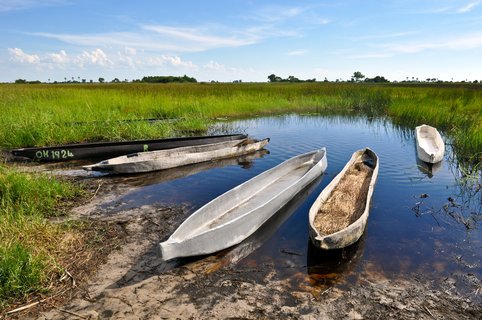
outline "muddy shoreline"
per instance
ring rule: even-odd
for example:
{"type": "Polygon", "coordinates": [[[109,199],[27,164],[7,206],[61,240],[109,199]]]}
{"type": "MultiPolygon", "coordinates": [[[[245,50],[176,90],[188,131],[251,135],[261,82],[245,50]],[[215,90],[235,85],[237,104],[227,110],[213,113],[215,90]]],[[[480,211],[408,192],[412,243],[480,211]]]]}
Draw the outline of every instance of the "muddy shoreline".
{"type": "MultiPolygon", "coordinates": [[[[68,296],[12,315],[13,318],[52,319],[206,319],[214,318],[231,319],[287,318],[292,319],[378,319],[382,318],[411,319],[480,319],[482,308],[480,297],[482,289],[469,295],[457,292],[456,281],[447,278],[434,281],[420,276],[389,279],[374,271],[358,275],[356,283],[346,281],[350,274],[332,281],[323,281],[304,272],[297,273],[289,280],[278,276],[275,266],[269,263],[252,266],[229,263],[230,249],[215,255],[191,259],[179,259],[166,263],[159,256],[158,243],[167,238],[189,214],[187,206],[166,207],[161,205],[147,206],[120,211],[112,210],[122,195],[136,187],[116,182],[116,179],[110,179],[108,183],[87,178],[92,196],[86,203],[73,209],[68,219],[84,219],[120,226],[123,234],[117,249],[109,253],[105,262],[91,271],[91,277],[80,283],[68,296]]],[[[480,286],[480,279],[474,278],[475,286],[480,286]]],[[[287,255],[298,253],[286,252],[287,255]]]]}

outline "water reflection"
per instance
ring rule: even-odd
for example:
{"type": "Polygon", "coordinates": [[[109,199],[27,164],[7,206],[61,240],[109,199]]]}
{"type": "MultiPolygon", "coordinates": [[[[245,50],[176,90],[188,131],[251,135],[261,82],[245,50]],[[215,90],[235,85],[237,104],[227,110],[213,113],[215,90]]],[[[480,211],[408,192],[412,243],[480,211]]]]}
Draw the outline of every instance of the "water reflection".
{"type": "Polygon", "coordinates": [[[308,239],[307,258],[307,272],[316,285],[321,285],[330,286],[340,280],[340,278],[351,273],[357,265],[364,252],[366,229],[363,235],[356,243],[344,248],[333,250],[325,250],[318,248],[312,244],[311,240],[308,239]]]}
{"type": "Polygon", "coordinates": [[[428,177],[428,178],[432,178],[436,172],[438,172],[442,167],[442,161],[433,164],[424,162],[417,157],[416,159],[417,167],[421,173],[422,173],[428,177]]]}

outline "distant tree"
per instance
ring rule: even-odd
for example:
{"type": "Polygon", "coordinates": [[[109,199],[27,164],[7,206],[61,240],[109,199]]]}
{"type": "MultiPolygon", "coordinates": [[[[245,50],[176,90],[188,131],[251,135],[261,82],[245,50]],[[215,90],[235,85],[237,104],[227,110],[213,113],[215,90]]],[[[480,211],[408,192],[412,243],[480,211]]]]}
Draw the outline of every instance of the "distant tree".
{"type": "Polygon", "coordinates": [[[325,77],[323,82],[329,82],[327,78],[328,77],[325,77]]]}
{"type": "Polygon", "coordinates": [[[382,76],[377,76],[373,78],[367,78],[363,81],[370,83],[387,83],[390,81],[388,80],[382,76]]]}
{"type": "Polygon", "coordinates": [[[114,83],[118,83],[121,81],[117,78],[115,78],[110,82],[114,83]]]}
{"type": "Polygon", "coordinates": [[[42,81],[36,80],[32,81],[28,81],[25,79],[18,79],[14,81],[16,82],[14,83],[19,84],[40,84],[41,82],[42,81]]]}
{"type": "Polygon", "coordinates": [[[297,78],[295,77],[290,75],[287,79],[288,82],[302,82],[297,78]]]}
{"type": "Polygon", "coordinates": [[[365,78],[365,74],[364,76],[360,71],[356,71],[356,73],[355,71],[352,77],[352,81],[354,78],[356,82],[357,80],[357,82],[362,79],[365,78]]]}
{"type": "Polygon", "coordinates": [[[272,74],[268,76],[268,80],[271,82],[276,82],[277,77],[278,78],[275,74],[272,74]]]}
{"type": "Polygon", "coordinates": [[[142,78],[141,82],[154,83],[196,83],[197,81],[195,78],[184,75],[183,77],[169,76],[146,76],[142,78]]]}
{"type": "Polygon", "coordinates": [[[86,79],[82,79],[82,83],[86,83],[86,79]]]}
{"type": "Polygon", "coordinates": [[[97,80],[101,83],[102,83],[106,80],[105,79],[101,77],[97,80]]]}

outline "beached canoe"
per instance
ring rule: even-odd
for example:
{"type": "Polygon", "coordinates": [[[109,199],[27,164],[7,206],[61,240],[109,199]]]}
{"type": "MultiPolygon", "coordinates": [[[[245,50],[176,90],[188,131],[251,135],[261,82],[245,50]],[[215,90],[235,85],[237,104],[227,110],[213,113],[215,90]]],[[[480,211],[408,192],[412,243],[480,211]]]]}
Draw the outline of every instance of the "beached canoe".
{"type": "Polygon", "coordinates": [[[196,146],[192,146],[163,150],[143,152],[135,153],[106,160],[91,165],[83,166],[84,170],[112,173],[133,173],[148,172],[173,168],[203,162],[234,157],[254,152],[263,148],[269,141],[269,139],[259,140],[254,140],[246,137],[245,139],[235,140],[196,146]]]}
{"type": "Polygon", "coordinates": [[[243,134],[229,134],[227,135],[201,136],[145,140],[138,140],[114,142],[83,143],[44,147],[39,147],[23,148],[10,150],[14,156],[19,157],[29,158],[36,161],[43,162],[63,161],[80,159],[107,158],[139,152],[161,150],[188,146],[201,145],[226,141],[237,140],[246,138],[247,136],[243,134]]]}
{"type": "Polygon", "coordinates": [[[238,244],[252,234],[296,195],[324,172],[327,166],[326,149],[322,148],[318,150],[293,157],[245,182],[216,198],[196,211],[178,227],[176,231],[164,242],[160,243],[162,258],[168,260],[177,257],[195,256],[212,253],[238,244]]]}
{"type": "Polygon", "coordinates": [[[311,240],[316,247],[324,249],[338,249],[346,247],[356,242],[364,232],[369,214],[369,208],[372,195],[378,174],[379,162],[377,155],[368,148],[356,151],[340,173],[324,188],[310,209],[309,213],[310,235],[311,240]]]}
{"type": "Polygon", "coordinates": [[[430,163],[435,163],[440,162],[443,158],[445,149],[445,145],[440,134],[436,128],[424,124],[415,128],[415,134],[417,151],[417,155],[419,159],[425,162],[430,163]]]}

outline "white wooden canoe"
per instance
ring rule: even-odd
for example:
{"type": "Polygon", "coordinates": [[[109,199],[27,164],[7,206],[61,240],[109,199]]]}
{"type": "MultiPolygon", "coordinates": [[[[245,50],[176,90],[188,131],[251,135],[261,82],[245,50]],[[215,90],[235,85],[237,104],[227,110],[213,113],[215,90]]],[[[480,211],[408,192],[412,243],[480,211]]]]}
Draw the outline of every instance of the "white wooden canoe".
{"type": "Polygon", "coordinates": [[[102,161],[96,164],[84,166],[83,168],[87,170],[116,173],[131,173],[148,172],[167,169],[182,166],[209,161],[239,156],[260,150],[269,142],[269,139],[259,140],[254,140],[247,138],[246,139],[236,140],[210,144],[184,147],[155,151],[135,153],[102,161]]]}
{"type": "Polygon", "coordinates": [[[323,173],[327,166],[326,149],[322,148],[318,150],[293,157],[245,182],[216,198],[196,211],[180,225],[167,241],[160,243],[161,253],[164,260],[168,260],[177,257],[195,256],[212,253],[229,247],[241,242],[253,233],[306,186],[323,173]]]}
{"type": "Polygon", "coordinates": [[[218,261],[210,268],[211,272],[219,269],[224,266],[232,265],[243,259],[256,250],[275,234],[279,227],[283,225],[309,196],[322,180],[321,176],[312,182],[294,197],[270,218],[257,230],[254,233],[237,245],[229,249],[222,251],[217,257],[218,261]]]}
{"type": "Polygon", "coordinates": [[[377,155],[368,148],[356,151],[340,173],[324,188],[310,209],[309,213],[310,237],[314,245],[319,248],[326,249],[338,249],[346,247],[356,242],[364,232],[368,218],[371,198],[378,175],[379,161],[377,155]]]}
{"type": "Polygon", "coordinates": [[[428,163],[435,163],[439,162],[443,159],[445,148],[444,143],[440,134],[436,128],[424,124],[415,128],[415,134],[417,151],[417,155],[419,158],[421,160],[428,163]]]}

